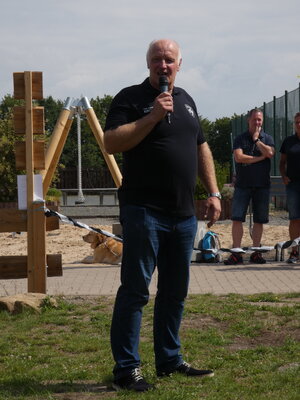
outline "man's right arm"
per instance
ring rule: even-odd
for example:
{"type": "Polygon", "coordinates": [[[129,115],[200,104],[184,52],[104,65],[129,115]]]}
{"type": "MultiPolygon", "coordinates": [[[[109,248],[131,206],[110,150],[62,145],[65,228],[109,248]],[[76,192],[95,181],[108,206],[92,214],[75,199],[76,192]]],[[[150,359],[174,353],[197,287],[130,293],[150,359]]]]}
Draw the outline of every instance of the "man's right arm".
{"type": "Polygon", "coordinates": [[[280,173],[284,184],[287,185],[290,181],[290,180],[286,174],[286,171],[287,157],[285,153],[281,153],[280,159],[279,166],[280,173]]]}
{"type": "Polygon", "coordinates": [[[242,149],[240,148],[238,148],[234,150],[234,158],[237,163],[247,164],[251,164],[256,163],[265,159],[266,157],[263,155],[259,156],[255,156],[244,154],[242,149]]]}
{"type": "Polygon", "coordinates": [[[147,115],[134,122],[122,125],[114,129],[110,129],[104,132],[104,145],[107,153],[112,154],[127,151],[131,149],[137,145],[149,134],[156,124],[157,122],[150,113],[147,115]]]}
{"type": "Polygon", "coordinates": [[[166,92],[161,94],[155,99],[153,108],[149,114],[133,122],[118,126],[117,128],[109,129],[104,132],[104,146],[107,153],[111,154],[128,151],[136,146],[149,134],[157,123],[162,120],[168,111],[173,112],[173,103],[172,96],[166,92]]]}

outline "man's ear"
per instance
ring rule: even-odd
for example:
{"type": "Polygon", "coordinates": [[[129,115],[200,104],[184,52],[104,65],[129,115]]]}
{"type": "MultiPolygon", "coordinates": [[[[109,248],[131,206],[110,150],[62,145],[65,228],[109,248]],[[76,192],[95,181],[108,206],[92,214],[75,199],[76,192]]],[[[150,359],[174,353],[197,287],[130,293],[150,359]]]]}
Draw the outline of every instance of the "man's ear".
{"type": "Polygon", "coordinates": [[[182,57],[179,62],[179,64],[177,68],[177,71],[179,71],[182,63],[182,57]]]}

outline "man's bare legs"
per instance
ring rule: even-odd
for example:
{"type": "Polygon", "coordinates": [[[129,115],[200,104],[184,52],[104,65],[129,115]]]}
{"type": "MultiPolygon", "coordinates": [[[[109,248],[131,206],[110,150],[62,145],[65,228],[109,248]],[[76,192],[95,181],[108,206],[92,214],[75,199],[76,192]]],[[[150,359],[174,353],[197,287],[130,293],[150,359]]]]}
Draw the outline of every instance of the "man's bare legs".
{"type": "MultiPolygon", "coordinates": [[[[233,242],[232,247],[235,248],[240,248],[241,246],[244,231],[243,228],[243,222],[239,221],[232,221],[232,238],[233,242]]],[[[252,237],[253,247],[260,247],[263,230],[263,224],[259,223],[253,223],[252,237]]],[[[243,258],[241,254],[237,253],[232,253],[228,260],[224,261],[225,265],[242,264],[243,262],[243,258]]],[[[250,262],[253,262],[257,264],[262,264],[266,262],[262,257],[260,252],[253,252],[250,258],[250,262]]]]}
{"type": "MultiPolygon", "coordinates": [[[[293,219],[295,220],[290,220],[289,225],[289,231],[290,239],[292,240],[298,238],[300,235],[300,219],[293,219]]],[[[292,246],[292,251],[288,260],[288,263],[293,263],[298,262],[299,258],[298,251],[298,246],[294,246],[293,248],[292,246]]]]}
{"type": "Polygon", "coordinates": [[[243,235],[243,223],[240,221],[232,221],[232,230],[233,248],[237,248],[241,247],[241,243],[243,235]]]}
{"type": "Polygon", "coordinates": [[[263,230],[263,224],[259,223],[254,223],[253,226],[252,235],[253,247],[258,247],[261,245],[261,241],[263,230]]]}
{"type": "MultiPolygon", "coordinates": [[[[243,234],[243,223],[240,221],[232,221],[232,230],[233,248],[237,248],[241,247],[241,245],[243,234]]],[[[263,224],[258,223],[254,223],[253,227],[252,234],[253,247],[259,247],[261,243],[261,241],[263,230],[263,224]]]]}

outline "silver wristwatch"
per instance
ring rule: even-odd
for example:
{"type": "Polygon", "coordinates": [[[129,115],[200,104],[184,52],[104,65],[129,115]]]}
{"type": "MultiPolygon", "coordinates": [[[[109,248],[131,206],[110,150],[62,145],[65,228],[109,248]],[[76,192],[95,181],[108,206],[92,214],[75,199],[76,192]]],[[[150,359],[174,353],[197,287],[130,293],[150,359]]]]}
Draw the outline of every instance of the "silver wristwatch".
{"type": "Polygon", "coordinates": [[[222,197],[220,192],[216,192],[214,193],[210,193],[209,192],[208,197],[216,197],[220,199],[221,201],[222,197]]]}

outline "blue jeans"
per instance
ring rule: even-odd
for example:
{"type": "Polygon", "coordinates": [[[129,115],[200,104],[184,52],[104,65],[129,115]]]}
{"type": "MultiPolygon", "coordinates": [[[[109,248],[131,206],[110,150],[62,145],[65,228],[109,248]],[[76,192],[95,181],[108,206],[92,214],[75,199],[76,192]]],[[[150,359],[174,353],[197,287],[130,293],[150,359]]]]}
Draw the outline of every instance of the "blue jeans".
{"type": "Polygon", "coordinates": [[[252,201],[253,219],[254,223],[258,223],[263,224],[268,223],[269,219],[269,207],[270,187],[255,187],[245,188],[235,187],[232,205],[232,215],[231,220],[245,222],[246,213],[251,199],[252,201]]]}
{"type": "Polygon", "coordinates": [[[120,219],[123,230],[123,256],[121,270],[121,285],[117,293],[112,319],[111,332],[111,343],[112,351],[115,362],[114,373],[116,377],[121,377],[127,374],[129,370],[140,366],[140,360],[138,349],[143,307],[147,304],[149,297],[149,285],[156,266],[158,270],[158,282],[154,310],[154,324],[153,328],[155,360],[157,370],[163,370],[181,364],[179,331],[184,305],[184,301],[187,295],[189,279],[189,269],[194,240],[197,228],[197,222],[195,217],[183,217],[168,216],[144,207],[134,206],[122,206],[120,212],[120,219]]]}

